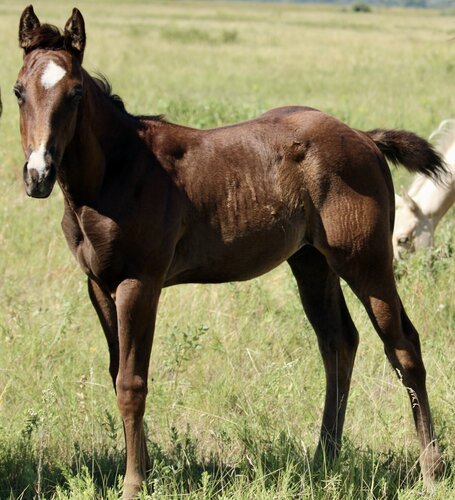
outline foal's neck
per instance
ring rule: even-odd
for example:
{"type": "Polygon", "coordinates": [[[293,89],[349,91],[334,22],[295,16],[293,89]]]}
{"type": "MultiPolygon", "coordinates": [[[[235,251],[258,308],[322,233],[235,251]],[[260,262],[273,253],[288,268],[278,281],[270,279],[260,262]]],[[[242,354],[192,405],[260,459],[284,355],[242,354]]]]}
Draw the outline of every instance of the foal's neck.
{"type": "Polygon", "coordinates": [[[86,91],[79,108],[76,129],[72,140],[68,146],[62,160],[62,166],[59,178],[59,182],[66,199],[73,208],[83,205],[90,205],[96,202],[109,169],[115,163],[121,161],[120,155],[121,145],[136,133],[134,118],[124,111],[118,108],[111,97],[84,71],[86,91]]]}

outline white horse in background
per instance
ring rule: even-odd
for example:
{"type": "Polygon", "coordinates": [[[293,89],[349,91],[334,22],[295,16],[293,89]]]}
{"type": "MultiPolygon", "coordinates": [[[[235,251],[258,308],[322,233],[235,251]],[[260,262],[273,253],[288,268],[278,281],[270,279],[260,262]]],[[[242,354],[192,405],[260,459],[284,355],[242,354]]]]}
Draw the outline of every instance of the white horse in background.
{"type": "Polygon", "coordinates": [[[432,246],[435,228],[443,216],[449,209],[455,201],[455,119],[449,119],[441,122],[438,128],[431,134],[430,140],[435,142],[435,146],[445,160],[448,172],[442,176],[441,180],[436,182],[430,178],[417,174],[414,179],[408,191],[401,197],[397,194],[395,198],[396,204],[395,224],[393,236],[394,257],[399,258],[406,252],[412,252],[419,248],[432,246]]]}

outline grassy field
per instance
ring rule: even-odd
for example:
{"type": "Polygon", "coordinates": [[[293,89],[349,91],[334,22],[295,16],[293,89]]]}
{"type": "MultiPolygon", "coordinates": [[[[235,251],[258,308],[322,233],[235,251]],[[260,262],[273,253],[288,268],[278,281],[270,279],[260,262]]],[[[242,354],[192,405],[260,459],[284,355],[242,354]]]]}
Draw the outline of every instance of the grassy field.
{"type": "MultiPolygon", "coordinates": [[[[310,461],[318,439],[324,393],[324,374],[314,335],[302,312],[295,285],[285,265],[251,282],[213,286],[189,285],[166,290],[162,295],[152,360],[146,420],[149,448],[154,461],[145,498],[191,498],[195,499],[378,498],[414,499],[424,494],[417,461],[418,451],[407,394],[389,367],[380,342],[358,302],[345,287],[351,312],[361,335],[345,429],[344,450],[334,472],[315,472],[310,461]]],[[[199,127],[210,127],[252,117],[276,105],[305,104],[322,109],[361,129],[404,127],[427,137],[442,119],[455,116],[455,41],[455,17],[436,11],[375,10],[368,14],[353,13],[349,8],[221,3],[86,1],[76,2],[85,16],[88,40],[84,67],[106,74],[131,113],[165,113],[169,120],[199,127]]],[[[109,376],[107,347],[87,296],[85,280],[66,247],[60,225],[63,198],[57,188],[48,201],[27,199],[21,183],[23,156],[20,148],[17,107],[11,90],[23,57],[17,46],[17,25],[25,4],[4,1],[0,6],[0,81],[4,107],[0,131],[0,499],[39,498],[70,499],[117,498],[121,487],[124,461],[123,433],[109,376]]],[[[440,226],[434,251],[418,253],[397,266],[400,294],[421,336],[434,418],[447,464],[446,475],[431,494],[434,499],[453,498],[455,487],[455,234],[455,211],[450,212],[440,226]]],[[[74,2],[45,0],[33,4],[40,19],[64,26],[74,2]]],[[[402,168],[394,173],[397,189],[410,181],[402,168]]]]}

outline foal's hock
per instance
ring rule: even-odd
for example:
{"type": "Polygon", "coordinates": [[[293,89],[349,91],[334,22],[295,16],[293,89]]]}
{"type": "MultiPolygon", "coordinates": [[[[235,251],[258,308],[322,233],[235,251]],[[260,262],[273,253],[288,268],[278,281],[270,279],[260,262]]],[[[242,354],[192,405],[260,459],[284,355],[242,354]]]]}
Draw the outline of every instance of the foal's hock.
{"type": "Polygon", "coordinates": [[[386,354],[412,395],[412,409],[421,449],[420,461],[425,479],[431,479],[442,463],[430,414],[418,334],[406,314],[396,290],[392,266],[392,242],[394,196],[391,175],[383,155],[423,174],[436,175],[443,169],[440,157],[426,141],[407,131],[358,131],[315,109],[304,107],[278,108],[247,122],[209,130],[198,130],[169,123],[160,117],[130,115],[106,82],[91,77],[82,67],[86,38],[83,16],[75,8],[63,31],[39,21],[30,5],[20,18],[19,41],[25,57],[14,89],[19,103],[22,143],[26,160],[23,172],[26,192],[32,197],[47,198],[57,180],[64,196],[63,230],[72,253],[88,277],[89,295],[106,336],[110,353],[110,371],[124,425],[127,457],[123,498],[131,498],[138,494],[149,467],[143,424],[149,363],[158,301],[162,287],[190,282],[214,283],[255,278],[287,260],[297,281],[304,310],[316,332],[326,372],[327,389],[317,456],[332,461],[339,451],[352,370],[359,336],[347,309],[339,279],[343,278],[362,302],[385,346],[386,354]]]}

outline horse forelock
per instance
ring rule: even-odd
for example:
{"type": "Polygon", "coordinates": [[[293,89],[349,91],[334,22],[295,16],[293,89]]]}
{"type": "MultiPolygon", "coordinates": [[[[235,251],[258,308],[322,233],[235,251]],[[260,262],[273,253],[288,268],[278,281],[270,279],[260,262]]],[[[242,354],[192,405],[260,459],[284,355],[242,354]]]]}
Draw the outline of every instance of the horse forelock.
{"type": "Polygon", "coordinates": [[[61,30],[56,26],[49,24],[42,24],[30,32],[27,47],[24,49],[26,54],[38,49],[59,50],[67,50],[66,39],[61,30]]]}

